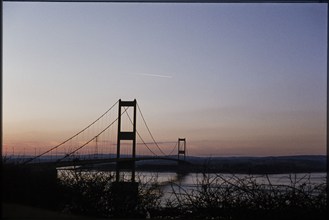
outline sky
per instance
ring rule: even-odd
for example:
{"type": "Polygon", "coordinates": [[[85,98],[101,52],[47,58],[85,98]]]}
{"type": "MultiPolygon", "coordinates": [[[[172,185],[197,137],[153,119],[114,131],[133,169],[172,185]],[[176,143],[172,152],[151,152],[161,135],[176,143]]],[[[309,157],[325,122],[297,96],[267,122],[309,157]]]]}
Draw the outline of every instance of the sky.
{"type": "Polygon", "coordinates": [[[3,151],[8,152],[20,152],[38,147],[40,152],[59,143],[94,120],[119,99],[126,100],[136,99],[155,139],[160,142],[177,141],[178,137],[186,137],[189,155],[204,156],[251,156],[308,155],[326,154],[327,11],[327,4],[194,4],[88,3],[25,3],[3,2],[3,151]]]}

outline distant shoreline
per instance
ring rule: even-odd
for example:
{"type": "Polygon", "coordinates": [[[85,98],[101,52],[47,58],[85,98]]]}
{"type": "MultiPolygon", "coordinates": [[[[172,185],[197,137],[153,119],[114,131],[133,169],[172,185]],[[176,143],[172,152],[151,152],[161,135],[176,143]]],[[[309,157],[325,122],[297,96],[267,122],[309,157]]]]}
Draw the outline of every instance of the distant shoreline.
{"type": "MultiPolygon", "coordinates": [[[[186,160],[189,164],[179,164],[175,161],[163,160],[145,160],[136,162],[136,171],[165,172],[188,173],[218,173],[241,174],[273,174],[296,173],[309,173],[326,172],[327,156],[321,155],[297,155],[293,156],[278,156],[256,157],[204,157],[186,156],[186,160]]],[[[93,170],[101,170],[106,171],[115,170],[116,163],[108,163],[106,164],[100,164],[86,165],[80,169],[93,170]]],[[[4,164],[11,164],[20,163],[30,157],[26,157],[24,158],[9,158],[4,164]]],[[[94,158],[96,157],[100,159],[109,158],[115,158],[115,155],[103,154],[101,155],[85,155],[86,158],[94,158]]],[[[36,160],[36,166],[38,163],[54,161],[59,158],[53,157],[42,157],[36,160]]],[[[175,156],[171,156],[167,158],[178,158],[175,156]]],[[[122,157],[127,157],[126,155],[122,155],[122,157]]]]}
{"type": "MultiPolygon", "coordinates": [[[[304,155],[302,156],[293,156],[271,157],[215,157],[211,158],[195,157],[186,157],[186,160],[191,164],[182,164],[178,165],[177,162],[169,161],[156,161],[158,160],[142,161],[136,162],[136,171],[163,172],[190,173],[217,173],[240,174],[277,174],[300,173],[320,173],[327,172],[326,167],[326,156],[318,155],[304,155]]],[[[111,170],[115,170],[115,163],[110,164],[102,164],[87,166],[84,169],[104,170],[102,171],[111,170]]]]}

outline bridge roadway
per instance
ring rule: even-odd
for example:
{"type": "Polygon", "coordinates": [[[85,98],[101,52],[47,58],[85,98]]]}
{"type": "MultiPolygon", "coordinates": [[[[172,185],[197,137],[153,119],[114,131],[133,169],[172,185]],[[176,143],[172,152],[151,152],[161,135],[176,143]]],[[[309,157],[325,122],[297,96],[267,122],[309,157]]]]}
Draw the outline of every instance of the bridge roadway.
{"type": "Polygon", "coordinates": [[[31,166],[35,166],[42,167],[40,166],[52,167],[61,168],[59,167],[79,166],[97,164],[107,163],[122,162],[122,163],[127,162],[137,161],[154,160],[162,160],[173,161],[178,162],[178,163],[187,165],[191,163],[186,161],[174,158],[166,157],[136,157],[135,159],[133,158],[122,158],[116,159],[118,158],[96,159],[82,159],[76,158],[72,160],[63,161],[57,162],[58,161],[53,161],[38,163],[31,163],[26,165],[31,166]]]}

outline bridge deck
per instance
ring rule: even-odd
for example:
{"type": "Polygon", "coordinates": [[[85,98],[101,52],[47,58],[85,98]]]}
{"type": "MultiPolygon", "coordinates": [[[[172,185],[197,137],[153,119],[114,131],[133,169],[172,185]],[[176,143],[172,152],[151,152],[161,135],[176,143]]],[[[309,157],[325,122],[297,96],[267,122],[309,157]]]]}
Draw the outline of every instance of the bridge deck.
{"type": "Polygon", "coordinates": [[[135,161],[156,160],[162,160],[173,161],[178,162],[182,164],[190,164],[189,162],[182,160],[174,158],[166,157],[136,157],[135,159],[133,158],[121,158],[117,159],[117,158],[97,159],[79,159],[77,158],[73,160],[67,161],[61,161],[59,162],[53,161],[38,163],[32,163],[27,165],[34,166],[46,166],[55,167],[60,168],[58,167],[78,166],[86,165],[99,164],[105,163],[124,162],[135,161]]]}

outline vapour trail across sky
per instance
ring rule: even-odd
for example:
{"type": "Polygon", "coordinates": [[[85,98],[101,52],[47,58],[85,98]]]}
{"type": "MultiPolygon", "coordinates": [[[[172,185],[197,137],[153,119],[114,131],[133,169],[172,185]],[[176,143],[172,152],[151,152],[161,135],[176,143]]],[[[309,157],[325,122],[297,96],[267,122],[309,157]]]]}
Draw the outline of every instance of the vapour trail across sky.
{"type": "Polygon", "coordinates": [[[137,73],[133,75],[136,75],[141,76],[152,77],[167,78],[172,78],[172,76],[168,75],[164,75],[154,74],[140,73],[137,73]]]}

